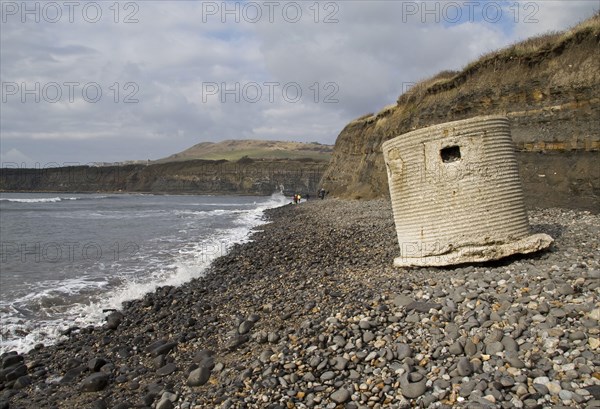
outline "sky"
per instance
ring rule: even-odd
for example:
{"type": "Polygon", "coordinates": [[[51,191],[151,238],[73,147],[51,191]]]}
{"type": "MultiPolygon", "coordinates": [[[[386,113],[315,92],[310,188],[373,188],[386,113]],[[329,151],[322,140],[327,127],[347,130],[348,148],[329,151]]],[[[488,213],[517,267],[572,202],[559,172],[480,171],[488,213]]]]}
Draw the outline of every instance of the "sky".
{"type": "Polygon", "coordinates": [[[459,70],[482,55],[534,35],[566,29],[593,15],[600,7],[600,0],[576,1],[278,1],[11,1],[1,0],[0,39],[0,161],[2,167],[44,167],[163,158],[201,142],[241,139],[285,140],[331,144],[349,121],[394,103],[397,97],[416,83],[443,70],[459,70]]]}

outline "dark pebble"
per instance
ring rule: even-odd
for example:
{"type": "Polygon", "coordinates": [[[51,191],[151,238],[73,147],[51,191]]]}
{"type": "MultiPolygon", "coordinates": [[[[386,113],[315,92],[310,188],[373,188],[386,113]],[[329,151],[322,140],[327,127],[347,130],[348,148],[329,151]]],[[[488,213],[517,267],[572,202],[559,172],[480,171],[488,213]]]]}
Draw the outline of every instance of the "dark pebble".
{"type": "Polygon", "coordinates": [[[151,356],[155,357],[168,354],[171,351],[177,346],[177,342],[167,342],[157,347],[151,351],[151,356]]]}
{"type": "Polygon", "coordinates": [[[401,376],[400,381],[401,391],[402,395],[408,398],[416,398],[424,394],[426,390],[426,383],[427,379],[419,373],[415,372],[414,373],[404,374],[401,376]]]}
{"type": "Polygon", "coordinates": [[[177,367],[175,363],[168,363],[156,371],[157,375],[162,376],[170,375],[171,374],[176,371],[177,371],[177,367]]]}
{"type": "Polygon", "coordinates": [[[118,327],[121,323],[124,317],[124,315],[120,312],[118,311],[114,311],[116,312],[113,312],[106,318],[107,322],[107,328],[114,330],[118,328],[118,327]]]}
{"type": "Polygon", "coordinates": [[[105,359],[101,358],[92,358],[88,363],[88,369],[93,372],[98,372],[107,362],[105,359]]]}
{"type": "Polygon", "coordinates": [[[81,386],[81,390],[84,392],[95,392],[103,390],[108,385],[109,381],[109,375],[102,372],[98,372],[88,376],[82,381],[81,386]]]}
{"type": "Polygon", "coordinates": [[[207,383],[210,377],[211,373],[211,369],[207,367],[201,367],[192,371],[188,377],[187,382],[188,386],[199,386],[203,385],[207,383]]]}
{"type": "Polygon", "coordinates": [[[600,400],[600,385],[590,385],[592,386],[588,386],[584,389],[588,390],[595,400],[600,400]]]}
{"type": "Polygon", "coordinates": [[[22,355],[11,354],[13,355],[8,355],[3,358],[2,361],[2,369],[5,369],[18,363],[23,362],[24,359],[22,355]]]}
{"type": "Polygon", "coordinates": [[[20,377],[14,382],[13,388],[18,390],[26,387],[32,384],[32,380],[31,379],[28,375],[25,375],[20,377]]]}
{"type": "Polygon", "coordinates": [[[87,368],[83,366],[78,366],[67,371],[63,377],[61,378],[60,383],[70,383],[74,381],[80,374],[84,372],[87,368]]]}
{"type": "Polygon", "coordinates": [[[437,310],[441,309],[442,305],[437,303],[431,303],[418,301],[414,301],[407,305],[406,306],[406,311],[414,311],[422,313],[427,313],[432,309],[437,310]]]}

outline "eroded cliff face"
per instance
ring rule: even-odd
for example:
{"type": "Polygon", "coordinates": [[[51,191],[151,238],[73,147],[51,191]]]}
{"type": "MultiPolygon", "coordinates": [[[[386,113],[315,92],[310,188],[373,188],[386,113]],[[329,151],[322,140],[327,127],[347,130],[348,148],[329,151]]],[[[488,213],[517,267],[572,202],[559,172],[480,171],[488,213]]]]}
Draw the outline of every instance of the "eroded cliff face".
{"type": "Polygon", "coordinates": [[[598,211],[600,195],[600,169],[598,165],[600,142],[600,16],[595,16],[571,32],[530,40],[479,60],[458,73],[443,73],[414,87],[398,99],[397,103],[375,114],[366,115],[351,122],[342,131],[337,139],[332,160],[321,182],[335,196],[355,198],[369,198],[388,196],[387,179],[381,146],[384,141],[418,128],[480,115],[502,114],[510,118],[512,135],[517,151],[526,199],[528,205],[580,207],[598,211]]]}
{"type": "Polygon", "coordinates": [[[85,166],[38,169],[0,169],[0,190],[9,191],[87,192],[140,192],[190,194],[220,194],[269,195],[282,189],[287,193],[315,194],[327,163],[302,160],[243,160],[235,162],[220,161],[194,160],[148,165],[135,165],[92,167],[85,166]]]}

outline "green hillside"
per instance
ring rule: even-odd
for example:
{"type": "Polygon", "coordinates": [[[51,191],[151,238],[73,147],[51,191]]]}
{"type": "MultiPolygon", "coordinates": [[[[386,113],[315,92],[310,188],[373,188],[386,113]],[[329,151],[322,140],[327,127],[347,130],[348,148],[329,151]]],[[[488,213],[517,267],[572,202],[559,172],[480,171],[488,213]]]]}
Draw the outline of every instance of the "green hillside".
{"type": "Polygon", "coordinates": [[[244,157],[248,157],[254,159],[293,159],[308,158],[314,161],[329,161],[333,151],[333,146],[320,144],[315,142],[309,143],[282,141],[246,140],[228,140],[216,143],[208,142],[204,142],[193,146],[183,151],[159,160],[155,162],[165,162],[182,161],[198,159],[211,160],[221,160],[236,161],[244,157]]]}

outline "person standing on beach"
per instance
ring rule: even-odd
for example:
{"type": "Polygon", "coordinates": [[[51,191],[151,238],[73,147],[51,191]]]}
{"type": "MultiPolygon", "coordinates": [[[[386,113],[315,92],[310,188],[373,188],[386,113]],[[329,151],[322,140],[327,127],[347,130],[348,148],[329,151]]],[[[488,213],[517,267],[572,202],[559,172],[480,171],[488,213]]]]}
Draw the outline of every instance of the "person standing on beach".
{"type": "Polygon", "coordinates": [[[321,188],[318,195],[321,200],[323,200],[325,196],[325,189],[323,188],[321,188]]]}

